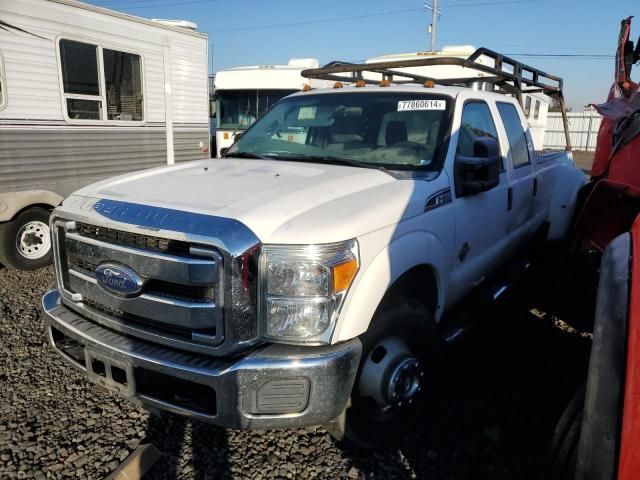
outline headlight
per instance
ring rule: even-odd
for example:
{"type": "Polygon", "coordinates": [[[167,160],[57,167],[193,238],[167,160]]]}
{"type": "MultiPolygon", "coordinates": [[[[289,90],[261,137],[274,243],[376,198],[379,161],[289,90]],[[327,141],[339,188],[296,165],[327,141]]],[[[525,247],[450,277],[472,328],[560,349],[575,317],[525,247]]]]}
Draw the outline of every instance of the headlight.
{"type": "Polygon", "coordinates": [[[359,268],[358,244],[356,240],[333,244],[296,246],[264,246],[260,264],[262,336],[267,339],[289,343],[328,343],[347,292],[359,268]]]}

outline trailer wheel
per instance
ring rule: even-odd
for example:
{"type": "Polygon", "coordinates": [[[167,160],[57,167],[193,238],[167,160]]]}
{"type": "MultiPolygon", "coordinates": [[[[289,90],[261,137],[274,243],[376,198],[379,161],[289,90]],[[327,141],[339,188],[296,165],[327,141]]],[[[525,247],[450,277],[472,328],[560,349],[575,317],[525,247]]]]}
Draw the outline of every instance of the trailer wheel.
{"type": "Polygon", "coordinates": [[[347,408],[344,429],[344,440],[349,444],[358,448],[370,449],[385,444],[415,426],[415,422],[429,409],[424,407],[425,402],[434,398],[437,388],[435,384],[440,363],[441,343],[436,330],[431,311],[421,303],[405,299],[390,299],[376,312],[370,328],[361,338],[363,349],[359,370],[355,380],[350,404],[347,408]]]}
{"type": "Polygon", "coordinates": [[[23,270],[33,270],[44,267],[50,264],[52,259],[51,240],[49,225],[50,211],[36,206],[23,211],[13,220],[0,225],[0,262],[7,267],[23,270]]]}

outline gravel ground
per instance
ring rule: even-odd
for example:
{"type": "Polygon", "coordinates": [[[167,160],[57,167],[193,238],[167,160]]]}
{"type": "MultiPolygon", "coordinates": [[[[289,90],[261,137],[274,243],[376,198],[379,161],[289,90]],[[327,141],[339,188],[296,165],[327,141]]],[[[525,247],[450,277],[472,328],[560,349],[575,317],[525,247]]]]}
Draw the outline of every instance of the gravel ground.
{"type": "Polygon", "coordinates": [[[515,307],[506,305],[484,316],[482,328],[478,328],[450,351],[436,415],[427,415],[414,431],[391,447],[366,454],[337,446],[322,428],[277,432],[236,432],[187,421],[174,415],[152,416],[122,399],[89,384],[81,374],[70,368],[46,345],[39,297],[54,279],[50,268],[32,274],[2,270],[0,275],[0,478],[103,478],[142,443],[151,442],[164,453],[145,479],[293,478],[360,479],[422,478],[437,479],[517,479],[536,478],[553,424],[586,367],[589,341],[571,330],[556,328],[557,320],[541,309],[530,310],[536,301],[528,290],[515,307]]]}
{"type": "Polygon", "coordinates": [[[573,154],[574,160],[577,166],[585,171],[585,173],[590,173],[592,166],[595,152],[591,151],[574,151],[573,154]]]}

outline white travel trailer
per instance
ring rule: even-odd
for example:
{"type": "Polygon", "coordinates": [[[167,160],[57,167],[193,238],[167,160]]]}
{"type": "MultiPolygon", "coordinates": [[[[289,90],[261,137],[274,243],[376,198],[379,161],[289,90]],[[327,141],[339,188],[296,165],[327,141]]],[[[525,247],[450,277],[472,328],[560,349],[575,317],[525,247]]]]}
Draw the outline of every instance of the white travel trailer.
{"type": "Polygon", "coordinates": [[[221,155],[221,150],[232,145],[236,134],[245,130],[260,116],[266,112],[271,106],[283,97],[302,90],[305,84],[310,83],[312,87],[316,88],[332,84],[332,82],[317,80],[310,81],[301,76],[301,71],[310,68],[318,68],[319,64],[318,60],[313,58],[291,58],[287,65],[260,65],[239,67],[218,71],[215,76],[214,84],[216,101],[216,142],[217,156],[221,155]]]}
{"type": "MultiPolygon", "coordinates": [[[[552,102],[549,96],[539,93],[523,93],[523,110],[528,120],[534,146],[537,151],[543,150],[544,138],[549,108],[552,102]]],[[[475,47],[468,45],[460,46],[445,46],[438,52],[422,52],[404,53],[385,55],[368,59],[365,63],[373,63],[397,61],[412,60],[428,57],[443,57],[467,58],[476,51],[475,47]]],[[[474,69],[467,68],[456,65],[436,65],[405,68],[399,70],[438,79],[445,79],[471,77],[477,76],[481,78],[489,75],[474,69]]],[[[494,63],[492,59],[480,56],[476,62],[492,67],[494,63]]],[[[480,81],[474,88],[488,91],[492,89],[492,85],[480,81]]]]}
{"type": "Polygon", "coordinates": [[[32,269],[49,263],[51,257],[47,219],[51,209],[70,193],[87,184],[122,173],[201,158],[209,157],[208,85],[207,74],[207,36],[196,31],[194,23],[143,19],[71,0],[1,0],[0,5],[0,263],[17,268],[32,269]]]}

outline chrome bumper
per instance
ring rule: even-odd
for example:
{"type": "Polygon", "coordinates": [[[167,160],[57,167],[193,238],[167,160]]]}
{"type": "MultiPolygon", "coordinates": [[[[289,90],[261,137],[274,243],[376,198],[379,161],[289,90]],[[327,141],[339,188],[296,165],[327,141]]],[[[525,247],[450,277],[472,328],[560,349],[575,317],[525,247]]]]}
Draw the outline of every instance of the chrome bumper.
{"type": "Polygon", "coordinates": [[[270,344],[232,360],[185,352],[149,343],[121,335],[89,321],[61,303],[59,290],[53,289],[45,293],[42,302],[47,318],[47,332],[50,344],[74,366],[86,372],[91,380],[124,395],[138,405],[171,411],[225,427],[241,429],[272,429],[324,424],[338,416],[346,405],[354,382],[361,354],[361,342],[356,339],[337,345],[322,347],[304,347],[270,344]]]}

